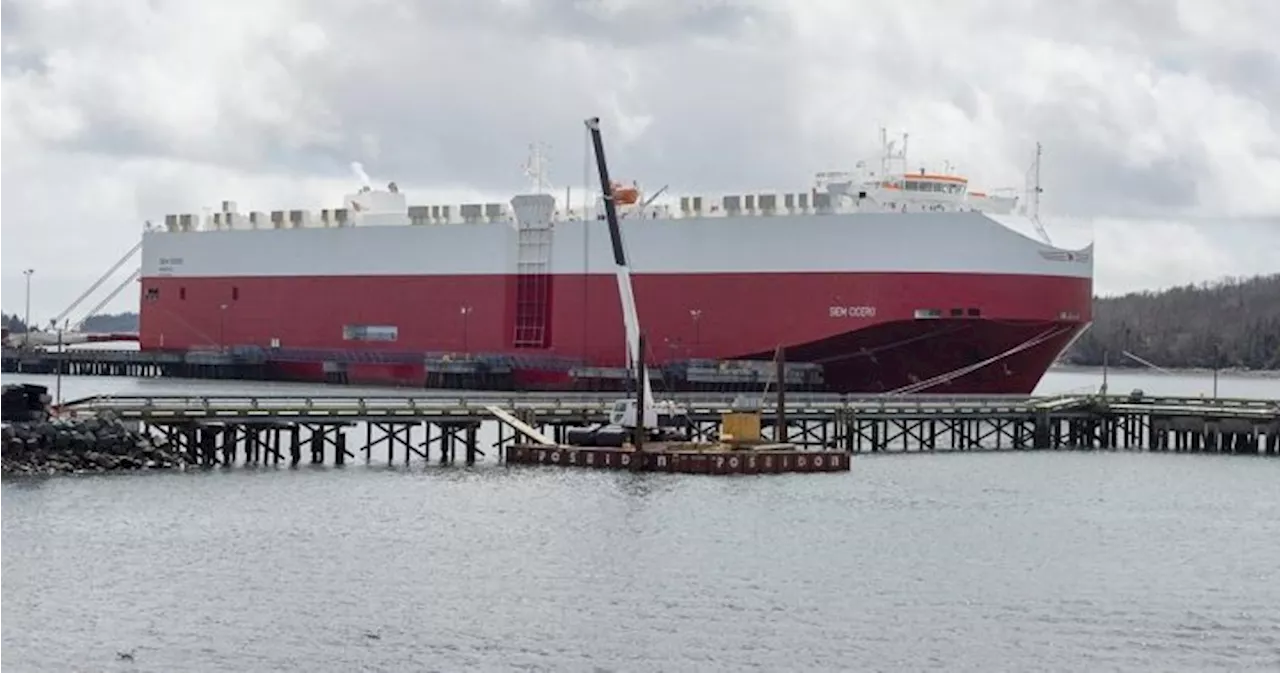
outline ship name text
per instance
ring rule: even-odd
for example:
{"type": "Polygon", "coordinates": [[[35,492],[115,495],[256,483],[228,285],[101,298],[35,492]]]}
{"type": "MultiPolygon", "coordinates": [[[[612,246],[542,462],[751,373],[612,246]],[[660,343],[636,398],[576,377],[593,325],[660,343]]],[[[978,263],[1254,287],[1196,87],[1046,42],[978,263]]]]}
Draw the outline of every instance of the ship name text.
{"type": "Polygon", "coordinates": [[[184,260],[180,257],[166,258],[158,258],[158,264],[157,273],[160,275],[171,275],[174,271],[174,266],[181,266],[184,260]]]}
{"type": "Polygon", "coordinates": [[[876,306],[831,306],[829,309],[829,317],[834,318],[873,318],[876,314],[876,306]]]}

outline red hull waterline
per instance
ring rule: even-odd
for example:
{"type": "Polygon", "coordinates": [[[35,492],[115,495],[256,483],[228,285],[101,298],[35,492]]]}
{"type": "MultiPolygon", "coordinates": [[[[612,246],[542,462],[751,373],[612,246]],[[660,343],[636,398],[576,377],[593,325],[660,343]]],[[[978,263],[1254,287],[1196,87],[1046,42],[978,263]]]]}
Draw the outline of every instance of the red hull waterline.
{"type": "MultiPolygon", "coordinates": [[[[648,364],[659,371],[654,385],[672,389],[759,389],[773,373],[766,362],[785,347],[789,386],[843,393],[1024,394],[1032,392],[1046,371],[1091,321],[1093,246],[1068,251],[1030,238],[966,204],[959,177],[910,176],[883,189],[872,185],[841,201],[843,212],[805,192],[748,213],[726,196],[725,210],[706,215],[701,201],[681,200],[682,213],[635,209],[622,222],[648,364]]],[[[623,318],[607,228],[593,216],[561,215],[551,195],[521,195],[506,204],[474,205],[459,222],[446,208],[404,206],[403,194],[393,190],[350,195],[364,219],[351,221],[328,210],[314,226],[302,211],[239,215],[231,204],[202,227],[189,216],[166,217],[166,230],[144,233],[140,348],[153,351],[217,350],[258,365],[272,378],[409,386],[451,386],[552,390],[617,387],[625,380],[626,347],[623,318]]]]}

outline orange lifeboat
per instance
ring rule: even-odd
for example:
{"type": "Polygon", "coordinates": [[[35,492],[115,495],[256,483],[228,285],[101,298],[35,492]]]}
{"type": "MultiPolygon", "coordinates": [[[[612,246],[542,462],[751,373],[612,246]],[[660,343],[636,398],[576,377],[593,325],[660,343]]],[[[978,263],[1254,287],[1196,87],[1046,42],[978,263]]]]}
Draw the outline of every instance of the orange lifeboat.
{"type": "Polygon", "coordinates": [[[638,202],[639,198],[639,191],[637,187],[633,186],[624,186],[615,182],[613,185],[613,192],[615,204],[620,205],[632,205],[638,202]]]}

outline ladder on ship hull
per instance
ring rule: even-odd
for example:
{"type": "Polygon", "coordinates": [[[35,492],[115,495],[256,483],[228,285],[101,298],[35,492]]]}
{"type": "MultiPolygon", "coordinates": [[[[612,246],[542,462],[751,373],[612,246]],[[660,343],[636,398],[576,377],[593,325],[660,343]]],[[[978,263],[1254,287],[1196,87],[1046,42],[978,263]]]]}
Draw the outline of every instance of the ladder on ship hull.
{"type": "Polygon", "coordinates": [[[548,194],[517,195],[512,201],[517,231],[516,286],[515,290],[513,346],[517,348],[548,348],[551,340],[551,299],[552,295],[551,254],[553,235],[552,217],[555,204],[554,198],[548,194]]]}

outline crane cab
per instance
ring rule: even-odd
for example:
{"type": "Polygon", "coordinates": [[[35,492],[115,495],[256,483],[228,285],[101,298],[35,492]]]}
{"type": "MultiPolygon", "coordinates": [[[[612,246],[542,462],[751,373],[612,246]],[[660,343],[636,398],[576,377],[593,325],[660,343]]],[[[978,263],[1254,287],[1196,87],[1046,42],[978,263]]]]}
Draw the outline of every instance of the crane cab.
{"type": "MultiPolygon", "coordinates": [[[[660,400],[646,404],[644,416],[644,427],[654,429],[685,427],[688,421],[687,410],[683,407],[671,401],[660,400]]],[[[633,429],[637,426],[637,404],[635,399],[626,399],[615,401],[610,411],[609,423],[620,428],[633,429]]]]}

